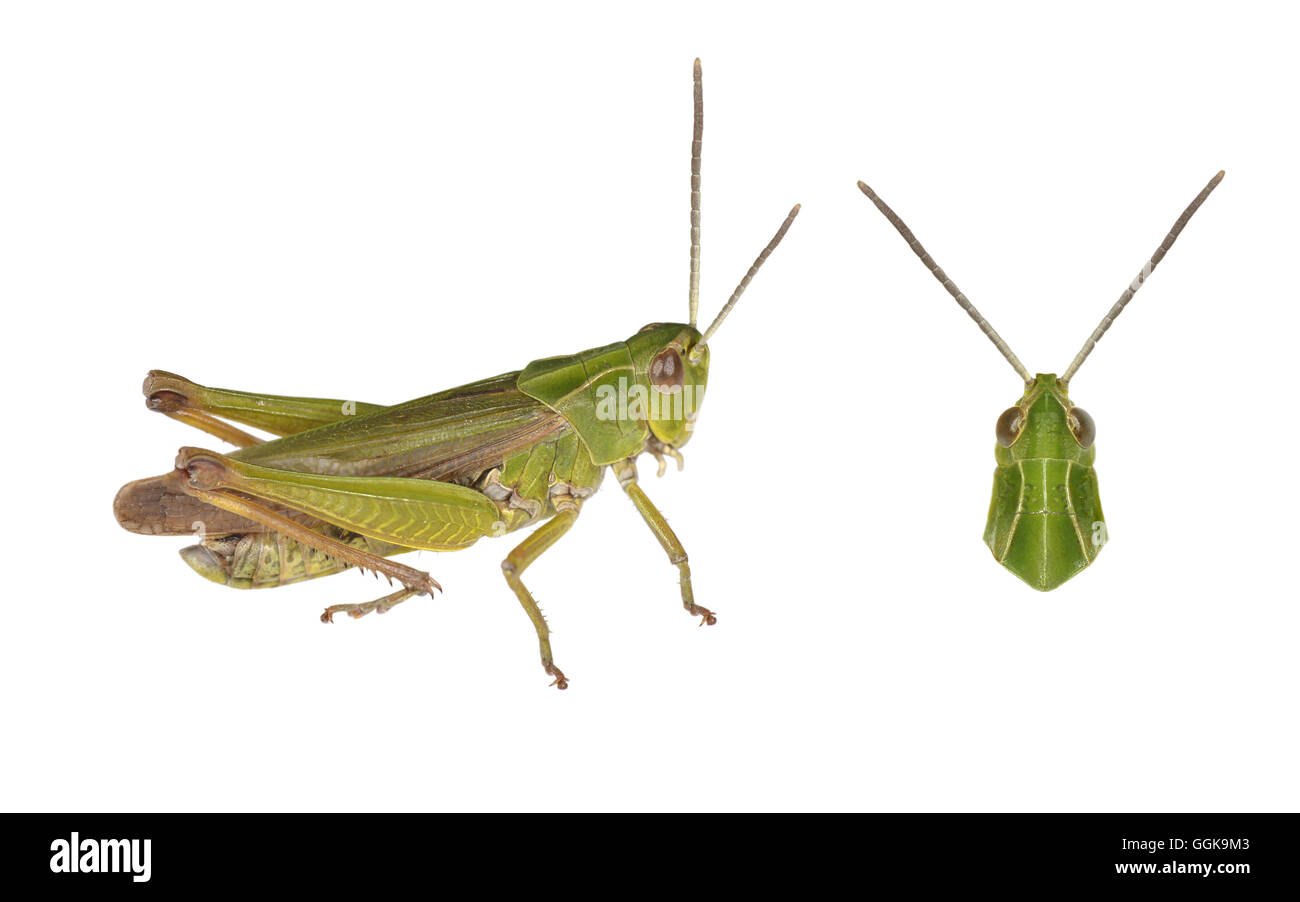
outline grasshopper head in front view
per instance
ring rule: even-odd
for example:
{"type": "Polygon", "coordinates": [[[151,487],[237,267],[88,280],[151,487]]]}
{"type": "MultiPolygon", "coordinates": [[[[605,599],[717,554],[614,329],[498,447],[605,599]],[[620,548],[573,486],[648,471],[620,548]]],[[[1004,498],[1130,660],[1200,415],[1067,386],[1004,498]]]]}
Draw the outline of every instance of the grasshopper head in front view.
{"type": "Polygon", "coordinates": [[[983,331],[1023,380],[1024,392],[1020,400],[1001,414],[995,425],[997,466],[984,540],[996,560],[1034,589],[1050,592],[1090,565],[1108,539],[1094,468],[1096,427],[1090,415],[1071,401],[1068,392],[1071,379],[1110,326],[1172,246],[1187,222],[1223,178],[1222,170],[1213,177],[1180,216],[1159,247],[1095,329],[1064,373],[1031,375],[1011,349],[944,272],[893,210],[864,182],[858,182],[859,189],[874,203],[936,278],[983,331]]]}

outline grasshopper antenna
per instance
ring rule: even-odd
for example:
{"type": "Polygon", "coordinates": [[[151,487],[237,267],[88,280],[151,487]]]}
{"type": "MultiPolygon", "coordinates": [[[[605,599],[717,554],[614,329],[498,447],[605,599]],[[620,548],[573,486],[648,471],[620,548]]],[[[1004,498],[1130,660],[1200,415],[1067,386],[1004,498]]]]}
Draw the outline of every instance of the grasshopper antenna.
{"type": "Polygon", "coordinates": [[[1224,177],[1224,171],[1219,171],[1206,185],[1180,216],[1156,251],[1101,321],[1060,379],[1061,383],[1067,384],[1095,347],[1097,343],[1170,249],[1190,219],[1224,177]]]}
{"type": "Polygon", "coordinates": [[[1007,344],[937,264],[898,215],[864,182],[858,181],[858,187],[875,205],[895,228],[934,276],[975,322],[1027,384],[1034,381],[1024,366],[1007,344]]]}
{"type": "Polygon", "coordinates": [[[694,62],[694,123],[691,150],[690,276],[689,283],[689,325],[695,327],[698,319],[700,266],[701,183],[701,165],[703,118],[702,64],[697,57],[694,62]]]}
{"type": "Polygon", "coordinates": [[[796,204],[790,211],[782,224],[766,247],[761,251],[724,306],[697,344],[696,349],[704,347],[734,307],[760,268],[772,252],[780,243],[800,210],[801,205],[796,204]]]}

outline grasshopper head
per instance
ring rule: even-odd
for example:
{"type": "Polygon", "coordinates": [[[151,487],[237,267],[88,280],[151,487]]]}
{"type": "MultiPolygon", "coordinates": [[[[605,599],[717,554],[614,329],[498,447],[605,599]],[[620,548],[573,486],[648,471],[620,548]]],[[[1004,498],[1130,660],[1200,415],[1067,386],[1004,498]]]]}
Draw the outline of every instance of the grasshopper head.
{"type": "Polygon", "coordinates": [[[688,297],[690,323],[656,323],[648,325],[627,341],[634,363],[634,376],[638,384],[646,386],[650,394],[647,424],[655,439],[669,448],[679,448],[690,439],[706,385],[709,362],[708,342],[731,312],[759,269],[783,238],[800,209],[798,203],[792,208],[775,234],[756,259],[711,324],[701,332],[698,328],[700,265],[700,192],[703,109],[702,69],[700,59],[695,59],[693,70],[694,122],[691,163],[690,267],[688,297]]]}
{"type": "Polygon", "coordinates": [[[691,436],[707,382],[710,349],[701,342],[701,333],[691,325],[671,324],[649,324],[627,341],[634,363],[637,381],[643,381],[649,386],[650,401],[647,419],[649,427],[655,438],[669,447],[678,448],[685,444],[691,436]]]}
{"type": "Polygon", "coordinates": [[[1068,386],[1084,361],[1172,246],[1187,223],[1225,175],[1220,170],[1185,209],[1152,256],[1110,309],[1062,375],[1042,374],[1032,376],[1012,350],[924,248],[901,218],[863,181],[858,187],[890,222],[934,276],[980,328],[1024,381],[1025,395],[997,419],[995,456],[998,466],[984,539],[997,561],[1038,591],[1051,591],[1089,565],[1108,538],[1093,467],[1096,429],[1092,418],[1068,398],[1068,386]]]}
{"type": "Polygon", "coordinates": [[[1025,459],[1037,457],[1059,457],[1062,452],[1053,450],[1062,447],[1061,442],[1066,442],[1065,448],[1074,447],[1081,456],[1092,448],[1096,434],[1095,422],[1087,412],[1070,401],[1067,386],[1054,374],[1038,374],[1032,382],[1027,384],[1023,398],[999,416],[995,426],[999,459],[1025,459]]]}

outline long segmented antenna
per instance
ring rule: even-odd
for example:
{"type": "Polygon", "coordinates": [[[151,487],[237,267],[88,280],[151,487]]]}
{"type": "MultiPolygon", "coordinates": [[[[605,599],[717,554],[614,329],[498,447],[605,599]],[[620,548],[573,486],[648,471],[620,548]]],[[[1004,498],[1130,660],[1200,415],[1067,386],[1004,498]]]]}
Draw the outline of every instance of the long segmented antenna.
{"type": "Polygon", "coordinates": [[[703,335],[696,348],[703,348],[734,307],[760,268],[772,252],[780,243],[800,210],[801,205],[795,204],[772,239],[760,253],[729,299],[703,335]]]}
{"type": "Polygon", "coordinates": [[[1067,384],[1117,317],[1170,249],[1189,220],[1223,178],[1224,172],[1220,170],[1206,185],[1181,215],[1150,259],[1101,321],[1060,379],[1062,383],[1067,384]]]}
{"type": "Polygon", "coordinates": [[[1028,371],[1006,343],[936,263],[907,226],[887,204],[865,182],[859,181],[857,186],[875,205],[896,229],[923,263],[994,344],[1027,384],[1034,381],[1028,371]]]}
{"type": "Polygon", "coordinates": [[[693,328],[697,324],[699,300],[700,262],[701,188],[701,166],[703,114],[702,68],[698,57],[694,63],[694,124],[691,151],[691,187],[690,242],[689,323],[693,328]]]}

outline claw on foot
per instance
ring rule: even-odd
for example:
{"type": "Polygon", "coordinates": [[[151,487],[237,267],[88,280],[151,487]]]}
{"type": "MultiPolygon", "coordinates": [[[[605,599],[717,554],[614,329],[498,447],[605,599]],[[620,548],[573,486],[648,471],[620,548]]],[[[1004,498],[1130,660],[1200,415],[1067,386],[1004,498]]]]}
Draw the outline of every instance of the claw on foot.
{"type": "Polygon", "coordinates": [[[560,690],[564,690],[568,688],[568,683],[567,679],[561,670],[549,662],[544,665],[547,674],[556,678],[548,685],[555,686],[560,690]]]}
{"type": "Polygon", "coordinates": [[[702,619],[699,626],[711,626],[716,625],[717,621],[716,615],[708,609],[697,606],[693,606],[689,609],[689,613],[694,616],[700,616],[702,619]]]}

